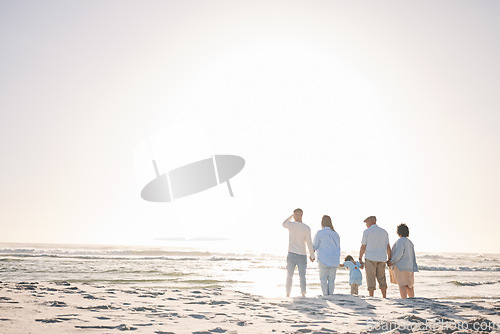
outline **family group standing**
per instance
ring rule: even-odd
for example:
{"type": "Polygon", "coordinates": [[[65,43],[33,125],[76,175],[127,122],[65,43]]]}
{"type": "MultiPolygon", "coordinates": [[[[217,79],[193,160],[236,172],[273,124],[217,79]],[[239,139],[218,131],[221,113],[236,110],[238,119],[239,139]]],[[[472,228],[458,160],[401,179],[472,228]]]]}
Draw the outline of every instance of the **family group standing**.
{"type": "Polygon", "coordinates": [[[286,295],[290,296],[294,271],[298,267],[302,297],[306,294],[307,247],[310,261],[314,262],[317,255],[321,287],[323,295],[330,295],[334,293],[337,268],[342,267],[349,269],[349,284],[351,288],[351,294],[358,294],[358,288],[362,283],[362,275],[360,269],[364,268],[369,296],[374,296],[377,282],[384,298],[386,298],[387,288],[385,269],[386,264],[389,268],[391,282],[398,285],[401,298],[414,297],[414,272],[418,271],[413,243],[408,239],[409,230],[406,224],[400,224],[397,228],[398,240],[391,249],[388,234],[385,230],[377,225],[377,220],[375,216],[371,216],[363,220],[367,228],[363,233],[359,255],[359,261],[355,261],[351,255],[346,256],[344,262],[340,264],[340,236],[334,229],[331,218],[326,215],[322,217],[321,225],[322,229],[318,231],[312,240],[310,227],[302,222],[303,210],[297,209],[283,222],[283,226],[289,230],[289,243],[287,261],[286,295]]]}

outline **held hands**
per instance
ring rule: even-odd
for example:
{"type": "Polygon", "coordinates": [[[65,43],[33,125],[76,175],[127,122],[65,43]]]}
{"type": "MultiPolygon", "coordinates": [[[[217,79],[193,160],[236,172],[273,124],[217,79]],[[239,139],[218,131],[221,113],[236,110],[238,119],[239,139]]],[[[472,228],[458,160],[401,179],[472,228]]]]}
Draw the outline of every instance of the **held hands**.
{"type": "Polygon", "coordinates": [[[392,267],[393,265],[393,263],[389,260],[388,262],[387,260],[387,265],[388,267],[392,267]]]}
{"type": "Polygon", "coordinates": [[[313,262],[315,261],[315,258],[312,256],[309,257],[312,263],[313,262]]]}

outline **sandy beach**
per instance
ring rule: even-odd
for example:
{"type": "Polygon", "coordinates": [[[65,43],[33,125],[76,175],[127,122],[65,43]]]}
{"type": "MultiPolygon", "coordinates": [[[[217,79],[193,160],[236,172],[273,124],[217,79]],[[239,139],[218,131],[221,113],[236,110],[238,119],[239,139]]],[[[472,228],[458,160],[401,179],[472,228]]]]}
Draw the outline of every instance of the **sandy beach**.
{"type": "Polygon", "coordinates": [[[311,333],[372,333],[391,332],[396,333],[425,332],[451,333],[500,332],[500,299],[454,300],[437,300],[425,298],[401,299],[385,299],[339,294],[327,297],[315,296],[303,298],[267,298],[238,291],[233,291],[220,288],[182,289],[141,288],[122,285],[74,284],[66,282],[1,282],[0,287],[0,333],[106,333],[132,331],[139,333],[311,333]]]}
{"type": "Polygon", "coordinates": [[[96,1],[0,0],[0,298],[0,334],[225,333],[500,333],[500,195],[500,1],[340,1],[118,0],[96,1]]]}

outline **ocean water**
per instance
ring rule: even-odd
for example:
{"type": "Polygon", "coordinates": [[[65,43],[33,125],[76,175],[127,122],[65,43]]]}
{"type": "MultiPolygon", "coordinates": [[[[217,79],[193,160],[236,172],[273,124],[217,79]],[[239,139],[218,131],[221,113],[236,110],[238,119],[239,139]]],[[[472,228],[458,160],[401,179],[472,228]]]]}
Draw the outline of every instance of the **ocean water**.
{"type": "MultiPolygon", "coordinates": [[[[286,262],[286,250],[278,254],[244,253],[227,253],[204,251],[192,247],[188,248],[155,246],[149,247],[54,245],[22,245],[0,244],[0,281],[9,282],[29,281],[60,282],[106,285],[123,285],[147,287],[187,289],[220,287],[272,297],[284,296],[285,292],[286,262]]],[[[416,253],[420,272],[415,274],[415,286],[416,296],[439,299],[455,299],[500,298],[500,254],[452,254],[416,253]]],[[[307,273],[308,296],[321,295],[317,264],[309,262],[307,273]]],[[[335,293],[349,294],[350,289],[348,283],[348,270],[339,267],[337,273],[335,293]]],[[[388,292],[389,297],[398,298],[398,287],[390,284],[388,292]]],[[[299,295],[299,278],[296,272],[292,295],[299,295]]],[[[367,295],[364,273],[363,271],[363,285],[360,289],[360,295],[367,295]]]]}

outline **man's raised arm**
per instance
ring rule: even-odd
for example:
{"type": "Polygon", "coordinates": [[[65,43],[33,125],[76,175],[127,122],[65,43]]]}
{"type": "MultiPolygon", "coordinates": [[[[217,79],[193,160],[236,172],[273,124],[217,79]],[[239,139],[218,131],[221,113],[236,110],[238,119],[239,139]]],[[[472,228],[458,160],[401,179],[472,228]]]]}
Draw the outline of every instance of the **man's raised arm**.
{"type": "Polygon", "coordinates": [[[282,224],[283,227],[287,228],[289,226],[287,226],[290,222],[293,217],[293,214],[287,218],[282,224]]]}

